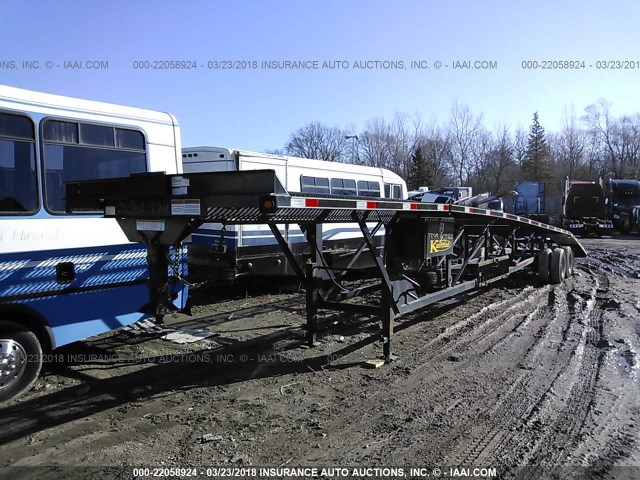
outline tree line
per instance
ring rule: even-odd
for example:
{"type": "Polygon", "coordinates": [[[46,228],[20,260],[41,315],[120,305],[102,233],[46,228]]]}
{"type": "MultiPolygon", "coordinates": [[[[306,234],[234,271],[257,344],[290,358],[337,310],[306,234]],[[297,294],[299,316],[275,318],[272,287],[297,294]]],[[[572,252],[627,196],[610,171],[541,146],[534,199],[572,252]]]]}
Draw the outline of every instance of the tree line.
{"type": "Polygon", "coordinates": [[[448,120],[426,122],[418,115],[412,117],[404,113],[397,113],[391,121],[378,117],[368,120],[361,131],[356,131],[354,124],[344,128],[327,126],[319,122],[312,122],[293,132],[283,149],[268,151],[274,153],[387,168],[404,177],[411,190],[421,186],[472,186],[476,192],[488,191],[498,194],[511,190],[517,181],[525,180],[544,181],[547,185],[547,193],[560,193],[564,176],[578,180],[597,180],[601,175],[607,178],[640,178],[640,114],[617,116],[612,115],[610,103],[603,99],[583,109],[582,115],[578,115],[573,107],[564,108],[562,129],[557,132],[546,133],[537,112],[533,113],[532,123],[527,132],[521,126],[514,129],[505,124],[488,129],[484,126],[482,114],[475,114],[466,105],[456,102],[452,105],[448,120]]]}

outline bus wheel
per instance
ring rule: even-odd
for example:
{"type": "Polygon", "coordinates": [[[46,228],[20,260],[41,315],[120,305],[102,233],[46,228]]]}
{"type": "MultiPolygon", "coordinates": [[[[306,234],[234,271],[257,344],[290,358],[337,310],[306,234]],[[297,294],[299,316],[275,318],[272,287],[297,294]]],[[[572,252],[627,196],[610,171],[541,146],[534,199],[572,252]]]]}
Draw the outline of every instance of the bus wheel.
{"type": "Polygon", "coordinates": [[[565,278],[567,269],[566,262],[567,261],[565,251],[561,248],[555,248],[552,253],[551,257],[550,274],[551,283],[559,284],[562,283],[565,278]]]}
{"type": "Polygon", "coordinates": [[[574,256],[572,248],[569,246],[564,246],[563,249],[565,251],[566,263],[565,277],[568,278],[574,275],[574,256]]]}
{"type": "Polygon", "coordinates": [[[42,367],[43,361],[42,348],[35,334],[18,323],[0,319],[0,403],[16,397],[30,388],[37,379],[42,367]]]}
{"type": "Polygon", "coordinates": [[[545,283],[549,283],[550,271],[550,261],[552,253],[551,249],[544,249],[538,254],[537,265],[537,273],[541,281],[545,283]]]}

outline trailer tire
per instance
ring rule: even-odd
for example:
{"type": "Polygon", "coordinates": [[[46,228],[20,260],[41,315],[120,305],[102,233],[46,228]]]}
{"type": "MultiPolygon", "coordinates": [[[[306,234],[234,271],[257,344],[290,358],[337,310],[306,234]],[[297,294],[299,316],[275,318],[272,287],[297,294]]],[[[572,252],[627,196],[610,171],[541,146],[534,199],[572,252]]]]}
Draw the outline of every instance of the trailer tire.
{"type": "Polygon", "coordinates": [[[16,322],[5,320],[0,320],[0,402],[8,401],[20,395],[30,388],[39,376],[43,363],[42,347],[36,335],[26,327],[16,322]]]}
{"type": "Polygon", "coordinates": [[[550,274],[551,283],[558,284],[562,283],[566,277],[567,266],[567,262],[566,255],[564,249],[560,248],[555,248],[552,253],[551,257],[550,274]]]}
{"type": "Polygon", "coordinates": [[[572,248],[569,246],[564,246],[563,249],[565,251],[566,263],[565,278],[573,277],[574,272],[574,256],[572,248]]]}
{"type": "Polygon", "coordinates": [[[549,283],[550,273],[550,269],[551,257],[552,253],[551,249],[545,249],[540,251],[538,255],[537,273],[541,281],[545,283],[549,283]]]}

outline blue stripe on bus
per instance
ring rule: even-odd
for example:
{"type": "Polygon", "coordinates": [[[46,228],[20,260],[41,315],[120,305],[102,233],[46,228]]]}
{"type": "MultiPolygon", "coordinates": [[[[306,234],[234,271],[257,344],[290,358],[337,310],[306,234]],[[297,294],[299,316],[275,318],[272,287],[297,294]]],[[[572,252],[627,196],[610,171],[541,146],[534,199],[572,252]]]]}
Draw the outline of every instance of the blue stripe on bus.
{"type": "Polygon", "coordinates": [[[64,290],[73,287],[84,287],[145,279],[147,275],[146,250],[139,245],[116,245],[107,247],[90,247],[86,248],[5,254],[0,254],[0,302],[3,297],[48,291],[64,290]],[[74,263],[75,281],[63,284],[56,281],[56,265],[65,262],[74,263]]]}
{"type": "MultiPolygon", "coordinates": [[[[53,332],[56,346],[62,345],[133,323],[148,315],[138,312],[149,300],[147,280],[146,248],[136,244],[125,244],[106,247],[92,247],[6,254],[0,254],[0,307],[8,302],[32,309],[45,319],[53,332]],[[61,262],[74,262],[76,278],[73,282],[59,284],[56,279],[56,265],[61,262]]],[[[188,290],[178,283],[174,289],[178,296],[173,303],[178,308],[185,308],[188,290]]],[[[186,276],[186,249],[183,248],[180,262],[181,274],[186,276]]]]}

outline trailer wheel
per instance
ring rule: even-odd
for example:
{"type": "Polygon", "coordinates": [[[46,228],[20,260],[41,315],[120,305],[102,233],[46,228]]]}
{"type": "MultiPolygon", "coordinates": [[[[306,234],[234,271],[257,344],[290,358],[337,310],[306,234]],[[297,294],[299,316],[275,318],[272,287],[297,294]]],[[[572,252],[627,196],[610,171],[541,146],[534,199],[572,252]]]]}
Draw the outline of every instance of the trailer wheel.
{"type": "Polygon", "coordinates": [[[541,281],[545,283],[549,283],[550,273],[550,262],[552,253],[551,249],[543,249],[538,255],[537,273],[541,281]]]}
{"type": "Polygon", "coordinates": [[[551,283],[559,284],[563,282],[566,276],[567,266],[567,262],[566,255],[564,249],[560,248],[555,248],[552,253],[551,257],[550,274],[551,283]]]}
{"type": "Polygon", "coordinates": [[[37,379],[41,370],[43,362],[42,348],[38,339],[34,333],[18,323],[12,321],[0,320],[0,403],[12,399],[29,389],[37,379]]]}
{"type": "Polygon", "coordinates": [[[563,249],[565,251],[566,263],[565,278],[568,278],[574,275],[574,256],[572,248],[569,246],[564,246],[563,249]]]}

